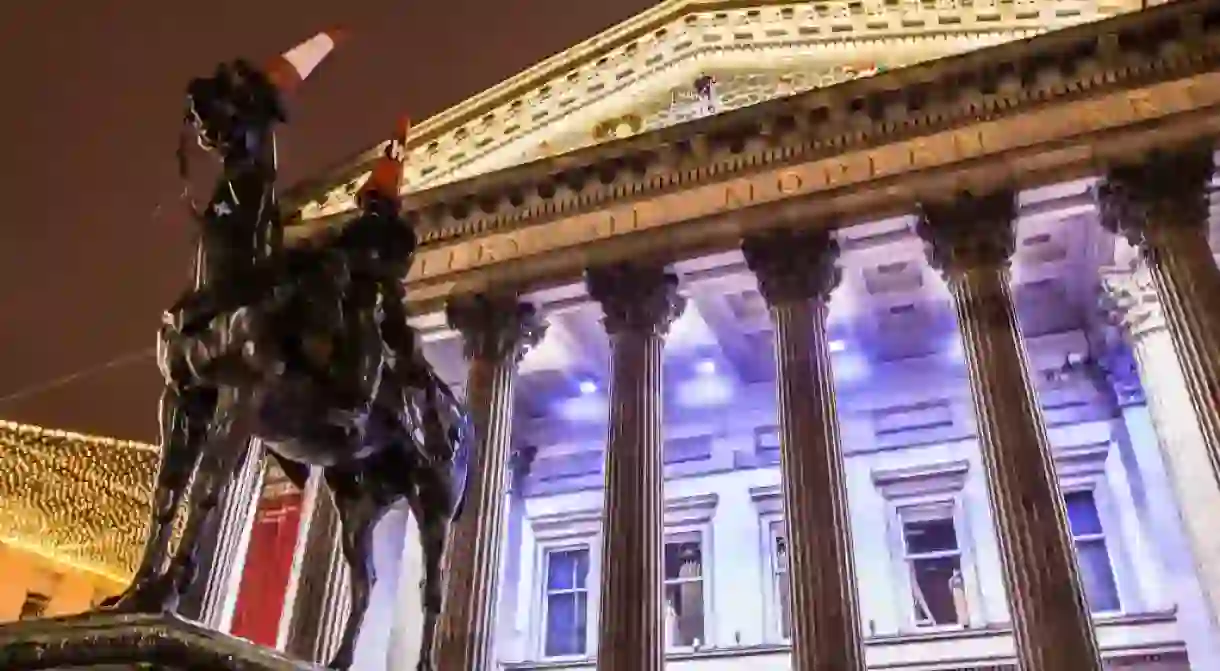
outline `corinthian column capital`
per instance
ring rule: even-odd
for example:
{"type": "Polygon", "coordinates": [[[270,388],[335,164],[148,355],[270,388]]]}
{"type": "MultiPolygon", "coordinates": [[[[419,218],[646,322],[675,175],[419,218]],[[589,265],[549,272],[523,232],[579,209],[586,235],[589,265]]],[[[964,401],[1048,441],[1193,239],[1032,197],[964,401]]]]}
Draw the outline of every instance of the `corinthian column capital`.
{"type": "Polygon", "coordinates": [[[748,237],[742,242],[742,251],[748,267],[756,275],[762,295],[770,305],[775,306],[813,299],[823,303],[828,301],[831,293],[841,282],[842,272],[837,263],[840,251],[837,241],[827,231],[802,231],[782,230],[764,235],[748,237]]]}
{"type": "Polygon", "coordinates": [[[1133,342],[1150,333],[1164,329],[1166,325],[1164,311],[1146,262],[1134,259],[1129,265],[1103,269],[1101,273],[1101,289],[1099,304],[1110,322],[1122,328],[1125,335],[1133,342]]]}
{"type": "Polygon", "coordinates": [[[1005,190],[982,195],[964,192],[949,200],[922,202],[919,208],[919,221],[916,228],[917,234],[924,240],[929,262],[949,280],[960,278],[975,270],[1005,270],[1015,250],[1014,222],[1017,215],[1017,204],[1014,192],[1005,190]]]}
{"type": "Polygon", "coordinates": [[[473,296],[460,298],[450,303],[446,308],[446,316],[451,327],[462,334],[466,358],[517,363],[533,347],[541,341],[547,331],[547,325],[532,305],[518,302],[513,296],[492,296],[480,294],[473,296]]]}
{"type": "Polygon", "coordinates": [[[1207,187],[1214,171],[1213,146],[1208,142],[1171,152],[1157,150],[1151,152],[1138,162],[1119,165],[1111,168],[1105,178],[1094,190],[1103,227],[1114,234],[1122,236],[1133,246],[1146,253],[1184,233],[1189,237],[1204,235],[1208,218],[1207,187]]]}
{"type": "Polygon", "coordinates": [[[639,334],[663,336],[667,334],[671,325],[682,313],[686,305],[686,299],[678,293],[679,280],[676,275],[659,266],[624,263],[591,269],[586,272],[586,286],[590,297],[601,304],[604,314],[604,326],[610,337],[627,332],[639,334]]]}

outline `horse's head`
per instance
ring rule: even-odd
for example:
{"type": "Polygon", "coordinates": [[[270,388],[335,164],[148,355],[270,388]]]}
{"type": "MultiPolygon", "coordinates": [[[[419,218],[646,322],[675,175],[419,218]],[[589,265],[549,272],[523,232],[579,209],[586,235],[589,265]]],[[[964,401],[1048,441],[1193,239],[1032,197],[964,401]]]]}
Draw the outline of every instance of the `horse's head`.
{"type": "Polygon", "coordinates": [[[201,147],[220,156],[224,160],[258,157],[266,153],[272,127],[275,123],[284,121],[285,117],[278,93],[265,74],[243,61],[220,64],[211,77],[193,79],[187,86],[185,122],[192,128],[201,147]]]}

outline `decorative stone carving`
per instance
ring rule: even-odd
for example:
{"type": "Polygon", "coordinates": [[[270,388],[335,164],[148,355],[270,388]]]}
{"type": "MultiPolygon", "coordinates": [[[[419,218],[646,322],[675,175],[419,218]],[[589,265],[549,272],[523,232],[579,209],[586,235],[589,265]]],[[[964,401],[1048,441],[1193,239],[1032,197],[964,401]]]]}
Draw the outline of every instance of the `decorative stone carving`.
{"type": "Polygon", "coordinates": [[[823,303],[828,302],[831,292],[841,283],[842,271],[837,263],[840,251],[837,241],[829,231],[802,231],[782,230],[771,234],[746,238],[741,245],[748,267],[756,275],[762,295],[771,306],[805,300],[815,299],[823,303]]]}
{"type": "Polygon", "coordinates": [[[624,263],[592,269],[586,272],[586,284],[589,295],[601,304],[604,314],[603,322],[608,335],[613,336],[625,332],[665,335],[674,321],[681,315],[686,305],[686,298],[678,293],[679,277],[660,266],[624,263]]]}
{"type": "Polygon", "coordinates": [[[528,478],[538,451],[538,447],[531,445],[522,445],[511,452],[509,460],[510,475],[508,484],[510,492],[521,492],[523,488],[525,479],[528,478]]]}
{"type": "Polygon", "coordinates": [[[1123,237],[1134,247],[1148,255],[1154,248],[1167,243],[1174,233],[1185,233],[1206,243],[1206,227],[1208,219],[1207,186],[1214,172],[1213,146],[1209,141],[1178,151],[1152,151],[1139,162],[1113,167],[1095,190],[1102,226],[1111,232],[1123,237]]]}
{"type": "Polygon", "coordinates": [[[1145,261],[1133,259],[1127,267],[1115,267],[1103,269],[1101,273],[1101,290],[1098,305],[1111,323],[1122,328],[1124,334],[1134,341],[1147,334],[1165,328],[1165,316],[1151,275],[1145,261]]]}
{"type": "Polygon", "coordinates": [[[954,200],[920,203],[916,232],[924,240],[930,263],[949,279],[962,275],[972,270],[1006,268],[1015,250],[1015,235],[1014,224],[1017,212],[1015,192],[1005,190],[982,195],[962,191],[954,200]]]}
{"type": "Polygon", "coordinates": [[[519,302],[515,297],[478,294],[451,302],[446,308],[446,316],[451,327],[462,334],[465,354],[468,359],[508,360],[516,364],[533,347],[541,341],[547,331],[547,323],[538,315],[534,306],[519,302]]]}

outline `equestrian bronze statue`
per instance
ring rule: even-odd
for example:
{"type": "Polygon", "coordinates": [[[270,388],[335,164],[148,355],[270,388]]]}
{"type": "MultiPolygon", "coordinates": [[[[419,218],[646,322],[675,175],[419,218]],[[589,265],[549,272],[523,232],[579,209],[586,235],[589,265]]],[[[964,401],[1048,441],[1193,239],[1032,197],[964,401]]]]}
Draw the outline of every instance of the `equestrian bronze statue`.
{"type": "Polygon", "coordinates": [[[276,193],[275,124],[285,122],[283,95],[307,76],[336,45],[335,35],[321,32],[263,70],[241,60],[220,66],[212,77],[193,80],[187,92],[186,134],[221,161],[221,174],[206,208],[192,208],[200,227],[194,286],[165,314],[159,334],[158,361],[165,383],[160,405],[161,453],[148,536],[141,562],[129,587],[106,606],[122,612],[171,612],[192,581],[202,533],[218,503],[220,492],[250,457],[249,441],[258,438],[293,483],[304,488],[311,467],[319,468],[339,513],[342,552],[350,567],[352,609],[330,668],[349,668],[373,582],[371,557],[372,529],[392,504],[405,497],[421,531],[425,622],[418,670],[432,670],[432,641],[442,601],[441,563],[450,525],[461,512],[473,429],[465,408],[425,360],[405,314],[403,281],[416,247],[415,234],[399,215],[399,187],[408,125],[404,123],[358,194],[359,216],[340,231],[292,248],[284,245],[276,193]],[[170,554],[170,536],[183,503],[187,522],[176,550],[170,554]]]}

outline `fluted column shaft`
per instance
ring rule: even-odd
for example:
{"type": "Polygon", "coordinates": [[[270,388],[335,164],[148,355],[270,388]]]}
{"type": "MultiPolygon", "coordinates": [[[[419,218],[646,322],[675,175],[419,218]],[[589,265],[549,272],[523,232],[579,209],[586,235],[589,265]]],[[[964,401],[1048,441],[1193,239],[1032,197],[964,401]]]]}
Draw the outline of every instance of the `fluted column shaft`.
{"type": "Polygon", "coordinates": [[[788,542],[792,633],[792,667],[794,671],[862,671],[866,668],[853,555],[851,525],[826,321],[828,297],[839,281],[837,244],[827,233],[782,233],[745,240],[742,250],[769,305],[774,331],[783,500],[788,542]]]}
{"type": "Polygon", "coordinates": [[[1113,168],[1097,191],[1102,226],[1126,238],[1140,256],[1125,287],[1108,287],[1143,303],[1126,306],[1141,322],[1127,324],[1141,366],[1166,330],[1172,349],[1178,370],[1161,371],[1141,378],[1148,392],[1150,409],[1169,416],[1154,417],[1162,443],[1213,619],[1220,613],[1220,572],[1215,565],[1220,556],[1220,529],[1212,522],[1220,489],[1220,275],[1208,243],[1208,187],[1214,171],[1212,143],[1208,142],[1179,151],[1149,154],[1142,162],[1113,168]],[[1144,314],[1151,308],[1156,308],[1156,314],[1144,314]]]}
{"type": "Polygon", "coordinates": [[[200,555],[196,578],[180,604],[179,614],[197,621],[210,628],[227,631],[230,626],[240,584],[245,555],[262,486],[264,470],[263,447],[256,441],[251,441],[248,447],[249,452],[241,468],[224,487],[204,537],[200,542],[200,555]]]}
{"type": "Polygon", "coordinates": [[[469,465],[465,509],[453,529],[447,559],[446,597],[438,628],[436,656],[438,668],[489,671],[495,668],[494,653],[495,618],[500,591],[501,561],[505,538],[506,502],[517,364],[528,349],[540,341],[546,330],[531,306],[518,303],[514,298],[479,296],[450,304],[447,311],[450,325],[462,333],[469,364],[466,399],[476,433],[476,448],[469,465]]]}
{"type": "Polygon", "coordinates": [[[301,528],[294,553],[294,570],[283,617],[287,619],[287,627],[283,648],[286,653],[295,658],[319,664],[327,664],[338,647],[350,609],[350,582],[348,565],[342,551],[341,522],[337,509],[320,469],[313,469],[306,487],[301,528]]]}
{"type": "Polygon", "coordinates": [[[1036,398],[1013,301],[1008,265],[1015,248],[1014,234],[1016,203],[1014,193],[1003,192],[982,197],[966,194],[948,203],[924,204],[919,232],[929,244],[930,261],[944,273],[957,315],[968,372],[989,496],[997,527],[997,537],[1020,668],[1026,671],[1101,671],[1102,664],[1082,586],[1040,403],[1036,398]]]}
{"type": "Polygon", "coordinates": [[[602,561],[597,668],[601,671],[659,671],[664,668],[663,550],[664,516],[662,373],[665,334],[686,305],[677,292],[677,277],[658,267],[620,265],[589,271],[586,278],[590,296],[602,304],[605,325],[612,347],[609,432],[606,450],[602,561]]]}

